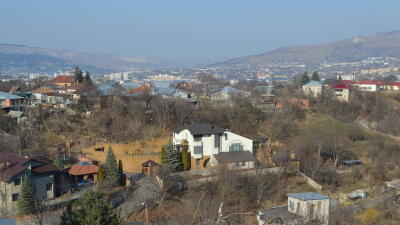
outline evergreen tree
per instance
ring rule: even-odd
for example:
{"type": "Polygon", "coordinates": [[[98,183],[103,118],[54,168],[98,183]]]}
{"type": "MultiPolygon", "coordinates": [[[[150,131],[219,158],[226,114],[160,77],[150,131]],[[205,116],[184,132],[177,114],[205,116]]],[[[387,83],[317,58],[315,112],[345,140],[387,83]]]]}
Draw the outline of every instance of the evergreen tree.
{"type": "Polygon", "coordinates": [[[300,85],[302,86],[310,82],[310,80],[308,76],[308,72],[307,71],[305,72],[304,73],[300,81],[300,85]]]}
{"type": "Polygon", "coordinates": [[[29,178],[24,178],[22,182],[21,193],[20,191],[18,202],[17,201],[18,213],[19,215],[34,214],[36,211],[36,203],[35,192],[35,188],[29,178]]]}
{"type": "Polygon", "coordinates": [[[85,85],[91,87],[89,86],[93,86],[93,81],[92,83],[91,75],[89,71],[86,71],[85,77],[84,79],[84,83],[85,85]]]}
{"type": "Polygon", "coordinates": [[[97,179],[99,183],[102,183],[104,180],[104,171],[102,166],[100,166],[98,170],[98,172],[97,179]]]}
{"type": "Polygon", "coordinates": [[[72,209],[71,205],[61,216],[61,225],[122,225],[121,219],[117,212],[107,200],[106,201],[107,195],[99,192],[88,191],[78,202],[76,208],[72,209]]]}
{"type": "Polygon", "coordinates": [[[190,159],[188,151],[189,146],[188,145],[187,140],[186,142],[181,144],[182,148],[182,156],[183,170],[185,170],[185,171],[190,169],[190,159]]]}
{"type": "Polygon", "coordinates": [[[175,171],[179,171],[183,170],[182,155],[181,151],[171,144],[165,146],[164,162],[163,165],[165,167],[175,171]]]}
{"type": "Polygon", "coordinates": [[[54,161],[54,165],[58,168],[56,169],[62,170],[64,168],[64,164],[61,158],[58,156],[54,161]]]}
{"type": "Polygon", "coordinates": [[[80,68],[78,66],[75,68],[74,77],[75,82],[80,83],[82,83],[84,78],[83,79],[83,74],[80,68]]]}
{"type": "Polygon", "coordinates": [[[71,202],[69,203],[66,208],[66,209],[63,213],[60,219],[61,219],[61,225],[80,225],[79,218],[77,218],[77,214],[73,211],[71,202]]]}
{"type": "Polygon", "coordinates": [[[165,158],[166,150],[164,145],[161,150],[160,157],[161,166],[162,165],[166,164],[165,163],[165,158]]]}
{"type": "Polygon", "coordinates": [[[314,71],[312,75],[312,80],[315,81],[320,81],[320,79],[319,75],[317,71],[314,71]]]}
{"type": "Polygon", "coordinates": [[[119,160],[118,163],[118,169],[119,179],[120,177],[119,185],[124,186],[125,184],[125,175],[124,177],[123,167],[122,160],[119,160]]]}
{"type": "Polygon", "coordinates": [[[118,165],[116,157],[112,149],[110,145],[106,157],[106,161],[104,165],[104,169],[105,181],[109,184],[113,186],[115,186],[119,185],[119,181],[121,180],[120,175],[118,171],[118,165]]]}

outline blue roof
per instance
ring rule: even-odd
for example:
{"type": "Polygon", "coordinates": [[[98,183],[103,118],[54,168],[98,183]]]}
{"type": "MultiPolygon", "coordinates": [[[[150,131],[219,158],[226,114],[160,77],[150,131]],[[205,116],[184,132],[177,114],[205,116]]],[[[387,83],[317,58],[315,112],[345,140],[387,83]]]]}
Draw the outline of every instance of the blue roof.
{"type": "Polygon", "coordinates": [[[89,162],[83,161],[78,163],[80,166],[84,166],[91,165],[89,162]]]}
{"type": "Polygon", "coordinates": [[[305,86],[322,86],[322,84],[320,82],[316,81],[310,81],[310,82],[304,85],[305,86]]]}
{"type": "Polygon", "coordinates": [[[320,200],[329,199],[330,197],[318,194],[319,193],[311,192],[306,192],[302,193],[291,193],[286,195],[289,197],[295,198],[297,199],[306,201],[309,200],[320,200]]]}
{"type": "Polygon", "coordinates": [[[130,90],[135,88],[141,85],[138,85],[140,84],[130,82],[128,83],[123,83],[122,85],[125,89],[130,90]]]}
{"type": "Polygon", "coordinates": [[[23,97],[16,95],[5,92],[0,91],[0,99],[9,99],[13,100],[18,99],[23,99],[23,97]]]}
{"type": "Polygon", "coordinates": [[[172,96],[173,95],[177,92],[177,89],[168,87],[169,88],[158,88],[157,87],[156,92],[162,95],[172,96]]]}
{"type": "Polygon", "coordinates": [[[97,95],[104,96],[123,95],[127,95],[127,92],[125,88],[120,85],[117,81],[108,81],[97,86],[97,88],[92,90],[88,93],[85,95],[97,95]]]}
{"type": "Polygon", "coordinates": [[[290,197],[305,201],[312,200],[320,200],[329,199],[330,197],[313,192],[304,192],[302,193],[295,193],[287,194],[288,197],[290,197]]]}
{"type": "Polygon", "coordinates": [[[16,219],[12,218],[2,218],[4,219],[0,219],[0,225],[15,225],[16,223],[16,219]]]}

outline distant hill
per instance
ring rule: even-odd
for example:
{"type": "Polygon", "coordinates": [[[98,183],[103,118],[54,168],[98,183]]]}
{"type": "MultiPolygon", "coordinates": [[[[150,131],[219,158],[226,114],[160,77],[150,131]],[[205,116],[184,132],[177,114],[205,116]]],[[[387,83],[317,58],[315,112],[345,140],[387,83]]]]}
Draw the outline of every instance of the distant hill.
{"type": "Polygon", "coordinates": [[[165,63],[155,60],[141,57],[121,56],[103,54],[83,53],[61,50],[56,50],[9,44],[0,44],[0,73],[38,72],[55,72],[61,70],[69,70],[78,65],[84,69],[93,72],[99,72],[124,71],[131,69],[143,68],[154,69],[163,68],[167,66],[165,63]]]}
{"type": "Polygon", "coordinates": [[[400,31],[393,31],[358,37],[323,44],[299,46],[290,46],[282,47],[272,51],[262,54],[238,58],[215,64],[213,65],[219,65],[223,64],[227,65],[242,64],[265,64],[263,65],[279,63],[300,63],[307,64],[328,62],[329,63],[337,62],[354,61],[362,60],[368,57],[393,57],[400,58],[400,31]]]}

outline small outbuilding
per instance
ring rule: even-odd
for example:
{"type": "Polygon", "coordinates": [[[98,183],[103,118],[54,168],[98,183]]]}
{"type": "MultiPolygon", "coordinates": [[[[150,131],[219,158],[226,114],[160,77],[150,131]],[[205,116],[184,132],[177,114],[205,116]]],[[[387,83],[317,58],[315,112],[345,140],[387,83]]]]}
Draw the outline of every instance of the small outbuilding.
{"type": "Polygon", "coordinates": [[[73,165],[68,171],[68,174],[72,176],[73,183],[74,182],[79,182],[86,179],[89,179],[93,181],[97,180],[97,175],[99,167],[90,163],[86,161],[82,161],[77,164],[73,165]]]}
{"type": "Polygon", "coordinates": [[[161,166],[160,164],[152,160],[145,161],[147,162],[142,163],[142,173],[147,175],[148,176],[155,176],[159,174],[161,166]]]}

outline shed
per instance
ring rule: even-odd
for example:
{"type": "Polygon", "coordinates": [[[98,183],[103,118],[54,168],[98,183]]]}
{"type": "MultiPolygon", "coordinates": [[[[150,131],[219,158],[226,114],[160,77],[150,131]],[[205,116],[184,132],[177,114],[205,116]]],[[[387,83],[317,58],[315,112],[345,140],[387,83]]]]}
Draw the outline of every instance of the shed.
{"type": "Polygon", "coordinates": [[[143,173],[149,176],[155,176],[159,174],[161,166],[160,164],[152,160],[145,161],[147,162],[142,163],[142,173],[143,173]]]}

